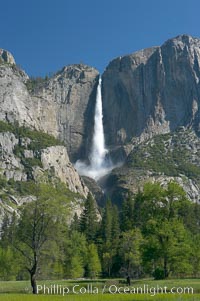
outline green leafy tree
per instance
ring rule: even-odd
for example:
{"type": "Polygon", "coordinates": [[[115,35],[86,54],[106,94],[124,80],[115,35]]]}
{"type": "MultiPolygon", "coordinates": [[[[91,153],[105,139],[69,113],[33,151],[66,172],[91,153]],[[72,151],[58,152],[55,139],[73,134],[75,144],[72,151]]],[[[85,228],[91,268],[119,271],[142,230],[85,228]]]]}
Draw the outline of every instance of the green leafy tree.
{"type": "Polygon", "coordinates": [[[198,235],[200,232],[200,204],[196,202],[197,203],[191,203],[190,201],[189,206],[186,206],[184,214],[184,220],[183,218],[184,223],[186,226],[194,236],[198,235]]]}
{"type": "Polygon", "coordinates": [[[100,260],[98,254],[96,245],[93,243],[92,243],[88,245],[87,262],[87,268],[86,266],[87,276],[91,278],[96,278],[99,274],[101,271],[101,265],[100,260]]]}
{"type": "Polygon", "coordinates": [[[16,259],[14,252],[11,246],[8,246],[5,248],[0,247],[0,279],[4,281],[12,280],[16,280],[16,274],[17,274],[19,269],[18,262],[16,259]]]}
{"type": "Polygon", "coordinates": [[[2,247],[3,248],[7,248],[5,247],[11,246],[13,235],[15,228],[17,224],[17,217],[15,212],[13,212],[13,213],[9,218],[8,214],[5,214],[3,220],[1,227],[1,235],[0,244],[2,247]]]}
{"type": "MultiPolygon", "coordinates": [[[[177,184],[173,182],[170,182],[165,189],[158,183],[149,183],[145,185],[143,193],[140,192],[135,201],[136,206],[136,210],[141,212],[136,212],[137,220],[141,226],[142,231],[146,240],[146,244],[144,250],[144,263],[151,262],[153,270],[154,269],[162,268],[163,272],[163,278],[169,277],[168,276],[171,271],[182,273],[187,270],[191,270],[191,267],[189,263],[189,259],[187,254],[190,254],[190,245],[187,239],[187,231],[184,226],[183,222],[186,217],[186,212],[191,205],[191,204],[187,199],[184,190],[177,184]],[[143,217],[143,221],[138,218],[138,216],[143,217]]],[[[148,269],[148,264],[145,264],[148,269]]]]}
{"type": "Polygon", "coordinates": [[[56,230],[56,228],[62,226],[56,225],[54,223],[55,229],[55,233],[53,230],[53,235],[56,234],[56,236],[52,239],[48,239],[44,245],[41,254],[39,265],[39,271],[40,278],[45,279],[62,279],[64,276],[64,264],[65,256],[63,247],[67,230],[63,238],[60,231],[60,229],[56,230]]]}
{"type": "Polygon", "coordinates": [[[87,244],[86,240],[85,235],[75,230],[70,230],[69,235],[69,236],[66,241],[64,246],[65,254],[64,269],[65,273],[65,277],[72,278],[79,278],[84,276],[85,271],[85,267],[87,260],[87,244]]]}
{"type": "Polygon", "coordinates": [[[135,200],[135,204],[134,208],[136,221],[136,225],[140,225],[141,228],[144,234],[146,225],[149,220],[153,220],[160,221],[167,220],[169,221],[175,218],[180,218],[184,221],[187,215],[188,210],[191,206],[191,202],[187,199],[186,194],[183,189],[177,183],[169,182],[166,188],[162,187],[160,183],[149,183],[145,184],[144,189],[142,193],[140,192],[136,195],[135,200]]]}
{"type": "Polygon", "coordinates": [[[147,227],[149,230],[149,235],[146,242],[145,250],[144,255],[144,259],[151,261],[153,270],[159,269],[163,271],[163,279],[169,276],[170,272],[177,275],[182,275],[187,272],[187,273],[191,272],[192,268],[190,262],[191,252],[191,248],[190,243],[188,237],[188,232],[181,221],[175,219],[167,222],[167,220],[160,223],[158,223],[155,221],[150,220],[147,227]]]}
{"type": "Polygon", "coordinates": [[[142,227],[143,233],[145,230],[145,226],[148,220],[151,219],[162,219],[165,214],[165,210],[167,201],[165,198],[165,190],[161,187],[160,183],[146,183],[144,186],[143,192],[139,191],[137,195],[135,197],[134,213],[136,225],[140,225],[141,229],[142,227]]]}
{"type": "Polygon", "coordinates": [[[111,270],[113,263],[113,257],[112,250],[108,251],[110,250],[106,251],[105,251],[102,256],[102,267],[104,271],[105,271],[109,278],[111,275],[111,270]]]}
{"type": "Polygon", "coordinates": [[[173,230],[173,234],[172,237],[174,237],[171,247],[169,251],[169,272],[172,272],[174,276],[175,275],[182,278],[185,275],[192,274],[192,267],[191,258],[193,254],[192,252],[193,246],[191,245],[190,234],[186,228],[185,227],[182,221],[176,220],[174,220],[170,225],[173,230]]]}
{"type": "Polygon", "coordinates": [[[143,241],[143,238],[140,230],[136,228],[122,233],[121,244],[119,252],[122,259],[123,267],[124,270],[130,275],[138,277],[139,276],[141,272],[142,256],[141,249],[143,241]]]}
{"type": "Polygon", "coordinates": [[[12,213],[14,214],[10,218],[7,213],[4,216],[1,228],[0,250],[0,278],[3,280],[13,280],[17,278],[20,271],[21,266],[20,262],[20,258],[16,258],[15,253],[15,252],[12,247],[12,241],[13,233],[15,229],[17,221],[16,213],[12,213]]]}
{"type": "Polygon", "coordinates": [[[182,222],[176,219],[169,221],[168,220],[158,223],[155,221],[149,221],[148,225],[149,233],[149,237],[146,242],[145,254],[144,259],[147,255],[146,259],[151,260],[153,269],[158,269],[158,268],[163,270],[163,279],[169,276],[170,272],[173,272],[175,274],[183,274],[191,271],[191,265],[189,259],[191,255],[191,251],[190,244],[187,238],[188,234],[182,222]]]}
{"type": "Polygon", "coordinates": [[[40,203],[39,201],[35,201],[31,206],[27,206],[23,209],[19,223],[17,228],[15,241],[14,245],[17,250],[23,255],[26,261],[26,268],[30,275],[31,281],[31,285],[33,290],[33,294],[37,293],[36,279],[36,275],[38,268],[42,249],[45,242],[47,241],[49,232],[49,226],[51,222],[51,218],[45,211],[45,205],[40,203]]]}
{"type": "Polygon", "coordinates": [[[186,193],[182,187],[175,182],[171,181],[172,182],[169,182],[167,187],[164,193],[165,195],[166,201],[165,201],[167,216],[165,217],[169,220],[173,218],[176,218],[181,217],[183,221],[187,219],[186,218],[191,207],[191,203],[187,198],[186,193]]]}
{"type": "Polygon", "coordinates": [[[48,242],[58,237],[60,240],[64,225],[68,222],[66,220],[69,206],[68,199],[63,195],[55,188],[48,185],[39,185],[37,188],[37,200],[27,205],[22,208],[20,218],[15,231],[13,245],[21,254],[24,258],[24,264],[30,275],[31,283],[33,294],[37,294],[36,278],[38,270],[41,265],[42,258],[47,251],[51,252],[51,249],[48,249],[48,242]]]}
{"type": "Polygon", "coordinates": [[[78,254],[74,254],[71,258],[71,265],[70,263],[71,270],[70,272],[71,278],[80,278],[84,276],[84,267],[83,258],[78,254]]]}

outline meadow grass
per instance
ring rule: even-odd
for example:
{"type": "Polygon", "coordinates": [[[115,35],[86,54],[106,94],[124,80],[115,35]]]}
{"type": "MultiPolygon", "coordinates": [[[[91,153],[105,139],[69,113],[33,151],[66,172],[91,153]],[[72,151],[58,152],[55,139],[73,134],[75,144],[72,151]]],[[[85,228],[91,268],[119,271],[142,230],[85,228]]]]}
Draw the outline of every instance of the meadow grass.
{"type": "Polygon", "coordinates": [[[72,301],[200,301],[200,295],[157,295],[153,297],[146,295],[133,295],[127,294],[119,295],[111,295],[107,294],[101,295],[87,295],[89,294],[83,295],[69,295],[64,297],[62,296],[50,296],[38,295],[32,296],[34,295],[12,294],[3,294],[1,295],[0,296],[0,301],[37,301],[35,300],[42,301],[63,301],[67,300],[72,301]]]}

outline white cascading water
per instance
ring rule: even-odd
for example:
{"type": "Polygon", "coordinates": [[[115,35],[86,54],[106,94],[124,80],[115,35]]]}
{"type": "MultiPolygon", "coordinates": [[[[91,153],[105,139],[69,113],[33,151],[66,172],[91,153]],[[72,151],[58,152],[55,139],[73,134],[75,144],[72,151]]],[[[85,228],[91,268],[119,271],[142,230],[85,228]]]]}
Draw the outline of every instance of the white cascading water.
{"type": "Polygon", "coordinates": [[[96,103],[95,107],[94,126],[94,132],[93,136],[91,154],[90,152],[89,159],[90,163],[91,164],[87,165],[83,162],[79,160],[75,163],[75,167],[79,173],[80,175],[84,175],[92,178],[96,180],[97,180],[108,173],[113,168],[111,162],[106,162],[106,155],[108,151],[105,147],[104,133],[103,126],[103,118],[102,105],[101,82],[101,78],[99,78],[99,83],[97,88],[96,103]]]}
{"type": "Polygon", "coordinates": [[[101,88],[101,78],[99,78],[99,83],[97,89],[96,104],[95,108],[94,127],[94,131],[92,149],[90,156],[91,167],[98,170],[99,169],[103,167],[105,159],[105,154],[106,156],[107,151],[105,148],[104,134],[103,125],[102,101],[101,88]]]}

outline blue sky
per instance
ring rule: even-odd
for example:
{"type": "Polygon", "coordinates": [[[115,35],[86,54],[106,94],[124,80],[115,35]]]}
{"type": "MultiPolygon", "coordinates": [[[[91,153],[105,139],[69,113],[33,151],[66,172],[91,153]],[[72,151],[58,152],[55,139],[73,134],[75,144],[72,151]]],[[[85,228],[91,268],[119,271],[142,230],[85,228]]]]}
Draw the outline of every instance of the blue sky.
{"type": "Polygon", "coordinates": [[[29,75],[38,76],[43,76],[60,69],[65,65],[82,62],[91,66],[95,67],[102,73],[109,61],[118,56],[124,55],[146,47],[160,45],[166,40],[179,34],[186,33],[200,38],[200,20],[199,16],[200,8],[200,1],[198,0],[128,0],[104,0],[100,1],[92,0],[11,0],[9,1],[1,1],[0,6],[0,47],[9,50],[14,56],[17,62],[29,75]]]}

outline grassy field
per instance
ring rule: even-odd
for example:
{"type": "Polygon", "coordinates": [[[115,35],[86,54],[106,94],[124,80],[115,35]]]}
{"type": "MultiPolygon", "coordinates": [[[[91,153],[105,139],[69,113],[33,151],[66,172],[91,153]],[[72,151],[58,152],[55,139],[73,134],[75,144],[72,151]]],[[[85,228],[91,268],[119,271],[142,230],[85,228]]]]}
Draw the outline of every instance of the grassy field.
{"type": "Polygon", "coordinates": [[[187,279],[155,281],[150,279],[149,280],[145,279],[145,280],[132,281],[130,288],[133,292],[129,293],[124,293],[122,288],[127,286],[119,280],[115,280],[77,281],[38,281],[37,284],[42,286],[46,285],[50,289],[54,284],[60,288],[66,287],[70,290],[68,294],[62,295],[62,291],[58,294],[53,295],[41,293],[40,295],[33,296],[31,293],[31,289],[29,281],[10,281],[0,282],[0,301],[30,301],[34,300],[45,301],[59,301],[63,300],[78,301],[113,301],[111,300],[120,301],[148,301],[153,300],[158,301],[162,300],[171,301],[200,301],[200,279],[187,279]],[[175,287],[181,290],[192,286],[193,290],[193,294],[185,289],[185,293],[179,294],[172,294],[171,289],[175,287]],[[140,288],[144,289],[145,286],[147,292],[148,287],[148,293],[144,294],[139,290],[140,293],[136,293],[133,288],[140,288]],[[154,291],[153,288],[162,288],[166,287],[166,293],[160,294],[159,291],[154,291]],[[113,294],[107,292],[112,285],[113,289],[121,287],[120,293],[113,290],[113,294]],[[73,286],[78,285],[75,290],[76,294],[73,291],[73,286]],[[78,290],[83,287],[83,293],[81,294],[78,290]],[[89,286],[89,294],[87,289],[89,286]],[[97,293],[92,293],[92,291],[97,293]]]}
{"type": "Polygon", "coordinates": [[[92,295],[74,296],[70,295],[66,297],[58,296],[44,296],[38,295],[34,296],[16,294],[14,295],[0,295],[0,300],[3,301],[36,301],[34,300],[43,301],[63,301],[67,300],[72,301],[153,301],[200,301],[200,295],[186,296],[172,295],[174,296],[164,295],[158,295],[154,297],[145,296],[143,295],[136,296],[128,295],[106,295],[108,294],[102,295],[92,295]]]}

